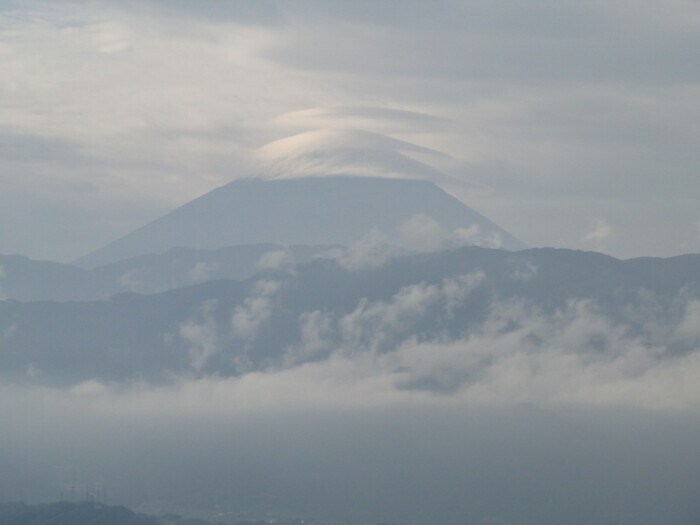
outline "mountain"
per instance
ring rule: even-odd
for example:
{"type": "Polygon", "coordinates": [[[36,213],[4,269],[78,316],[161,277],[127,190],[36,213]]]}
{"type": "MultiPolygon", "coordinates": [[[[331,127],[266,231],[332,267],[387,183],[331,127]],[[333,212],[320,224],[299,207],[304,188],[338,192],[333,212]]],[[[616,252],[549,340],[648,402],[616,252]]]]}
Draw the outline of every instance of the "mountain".
{"type": "Polygon", "coordinates": [[[118,293],[131,292],[148,294],[164,292],[172,289],[218,279],[245,280],[266,267],[300,264],[327,253],[336,248],[329,246],[294,246],[286,247],[275,244],[258,244],[227,247],[214,250],[199,250],[188,248],[172,248],[162,253],[141,255],[89,270],[72,265],[46,261],[38,261],[17,255],[0,255],[0,300],[11,299],[25,302],[42,301],[92,301],[106,299],[118,293]]]}
{"type": "Polygon", "coordinates": [[[339,176],[272,180],[239,179],[218,188],[182,206],[125,236],[75,261],[79,267],[93,268],[144,254],[159,253],[175,247],[213,249],[244,244],[273,243],[284,245],[352,245],[372,231],[377,230],[390,237],[396,237],[398,228],[414,217],[428,217],[449,232],[459,229],[471,232],[476,245],[485,238],[507,249],[521,249],[525,247],[521,242],[431,182],[418,180],[339,176]]]}
{"type": "Polygon", "coordinates": [[[86,283],[86,276],[89,272],[75,266],[49,261],[37,261],[21,255],[0,255],[0,300],[13,299],[24,301],[32,301],[53,299],[62,300],[68,295],[72,299],[95,299],[102,297],[99,295],[84,295],[82,290],[88,288],[93,283],[86,283]]]}
{"type": "MultiPolygon", "coordinates": [[[[553,327],[582,318],[593,331],[575,345],[575,351],[616,354],[615,337],[629,338],[651,347],[663,344],[670,356],[692,351],[699,336],[686,307],[700,298],[700,254],[673,258],[620,260],[599,253],[536,248],[517,252],[465,246],[455,250],[393,258],[381,266],[358,271],[347,270],[337,260],[320,259],[285,270],[266,270],[245,281],[212,281],[153,295],[121,294],[103,302],[0,302],[0,359],[5,377],[36,376],[51,382],[74,383],[90,379],[121,380],[138,378],[157,380],[188,373],[234,376],[271,367],[276,368],[327,358],[339,348],[352,348],[354,352],[386,353],[394,351],[407,341],[463,341],[500,325],[494,337],[520,330],[532,316],[543,316],[553,327]],[[599,326],[610,326],[612,336],[599,326]]],[[[540,345],[539,338],[553,336],[549,331],[539,336],[536,329],[524,336],[523,345],[540,345]]],[[[431,389],[451,388],[450,384],[434,383],[431,389]]]]}

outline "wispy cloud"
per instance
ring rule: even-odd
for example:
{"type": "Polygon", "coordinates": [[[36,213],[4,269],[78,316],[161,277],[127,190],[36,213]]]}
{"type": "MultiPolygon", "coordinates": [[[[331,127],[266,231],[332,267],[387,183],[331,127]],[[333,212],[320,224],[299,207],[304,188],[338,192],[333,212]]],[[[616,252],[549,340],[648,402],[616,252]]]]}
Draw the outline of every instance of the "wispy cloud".
{"type": "Polygon", "coordinates": [[[212,312],[216,307],[216,301],[212,300],[205,303],[201,306],[197,316],[190,319],[180,326],[179,335],[188,345],[188,352],[192,369],[197,373],[202,372],[211,358],[216,354],[220,352],[222,342],[219,336],[216,320],[212,317],[212,312]]]}
{"type": "Polygon", "coordinates": [[[284,283],[279,281],[260,279],[253,286],[252,294],[246,298],[241,306],[235,308],[231,321],[231,326],[235,336],[244,340],[254,339],[262,325],[270,316],[273,310],[275,296],[283,289],[284,283]]]}
{"type": "MultiPolygon", "coordinates": [[[[108,401],[113,410],[200,413],[245,413],[263,408],[273,410],[330,407],[364,409],[408,402],[436,406],[511,406],[527,403],[545,407],[571,407],[630,408],[664,412],[696,412],[700,397],[700,390],[695,379],[700,371],[700,334],[696,328],[700,311],[697,300],[687,303],[681,321],[670,329],[668,341],[683,340],[690,350],[676,354],[667,345],[654,344],[606,318],[590,301],[573,301],[550,315],[519,301],[496,304],[488,318],[471,335],[424,340],[411,329],[426,312],[439,310],[445,316],[478,286],[483,277],[479,273],[433,285],[418,285],[405,288],[387,302],[362,302],[355,310],[339,317],[324,311],[308,312],[299,317],[300,343],[288,349],[282,366],[226,378],[204,375],[195,380],[187,376],[166,385],[118,385],[91,380],[65,391],[33,386],[58,402],[97,407],[108,401]]],[[[208,359],[218,352],[217,330],[210,316],[210,305],[204,305],[197,317],[182,325],[179,335],[189,343],[193,369],[202,372],[208,359]]],[[[249,303],[245,326],[251,336],[263,316],[252,317],[254,305],[249,303]]]]}
{"type": "Polygon", "coordinates": [[[602,250],[605,243],[614,235],[614,231],[612,227],[608,222],[608,221],[602,218],[596,218],[589,221],[591,222],[592,230],[585,234],[582,239],[584,242],[592,244],[598,251],[602,250]]]}

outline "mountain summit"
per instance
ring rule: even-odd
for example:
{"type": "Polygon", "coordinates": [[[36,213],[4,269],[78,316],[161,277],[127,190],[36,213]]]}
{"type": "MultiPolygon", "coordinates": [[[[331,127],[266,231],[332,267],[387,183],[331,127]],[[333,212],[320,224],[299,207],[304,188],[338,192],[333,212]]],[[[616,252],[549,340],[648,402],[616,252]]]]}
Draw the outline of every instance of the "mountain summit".
{"type": "Polygon", "coordinates": [[[524,245],[505,231],[429,181],[366,177],[333,176],[325,177],[269,180],[255,179],[239,179],[211,191],[115,241],[75,261],[80,266],[91,268],[148,253],[159,253],[174,247],[212,249],[243,244],[274,243],[285,245],[352,245],[375,229],[391,238],[397,236],[397,231],[411,219],[422,218],[447,231],[469,232],[472,243],[478,244],[480,239],[489,239],[505,249],[522,249],[524,245]]]}

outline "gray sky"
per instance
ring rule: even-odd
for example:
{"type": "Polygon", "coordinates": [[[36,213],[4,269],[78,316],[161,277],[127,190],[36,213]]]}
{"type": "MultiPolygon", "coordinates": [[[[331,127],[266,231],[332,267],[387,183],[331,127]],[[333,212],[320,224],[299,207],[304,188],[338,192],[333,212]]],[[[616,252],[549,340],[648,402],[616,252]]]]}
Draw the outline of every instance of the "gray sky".
{"type": "Polygon", "coordinates": [[[687,0],[588,1],[414,1],[187,2],[183,0],[135,2],[0,2],[0,253],[21,253],[37,258],[69,260],[94,249],[170,209],[236,177],[252,174],[271,176],[347,171],[395,175],[401,169],[432,179],[529,245],[594,249],[622,257],[700,252],[700,212],[697,207],[700,130],[700,4],[687,0]]]}

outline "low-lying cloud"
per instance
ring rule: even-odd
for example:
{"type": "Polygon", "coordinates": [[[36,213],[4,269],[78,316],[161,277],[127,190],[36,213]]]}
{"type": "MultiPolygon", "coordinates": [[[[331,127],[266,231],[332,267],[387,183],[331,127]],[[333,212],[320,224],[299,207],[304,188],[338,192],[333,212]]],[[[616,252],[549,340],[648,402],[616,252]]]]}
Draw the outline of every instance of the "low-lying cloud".
{"type": "MultiPolygon", "coordinates": [[[[494,302],[487,318],[469,331],[455,337],[448,330],[422,334],[420,328],[427,317],[438,324],[450,319],[467,297],[480,287],[485,275],[478,271],[430,285],[424,283],[404,287],[388,301],[362,300],[350,313],[342,314],[319,310],[302,313],[298,318],[299,342],[287,348],[281,357],[261,369],[245,372],[243,360],[237,377],[202,374],[206,364],[232,336],[251,343],[274,311],[274,299],[284,285],[277,281],[262,281],[255,285],[253,295],[233,312],[229,333],[213,317],[214,303],[204,304],[196,316],[180,327],[179,336],[188,343],[191,366],[197,377],[182,376],[163,384],[101,382],[92,380],[66,390],[55,390],[48,398],[65,402],[99,406],[108,399],[112,410],[157,412],[244,413],[259,410],[355,409],[360,410],[417,403],[421,406],[517,406],[523,404],[545,407],[566,406],[633,409],[695,414],[700,403],[700,388],[695,380],[700,372],[700,301],[687,300],[678,321],[649,335],[634,333],[627,325],[614,322],[590,300],[571,301],[551,314],[523,301],[494,302]]],[[[37,387],[39,391],[49,392],[48,387],[37,387]]],[[[245,360],[245,353],[235,359],[245,360]]]]}
{"type": "MultiPolygon", "coordinates": [[[[206,362],[222,355],[221,325],[213,303],[205,304],[177,334],[190,343],[191,372],[157,383],[134,380],[123,383],[89,380],[64,388],[45,385],[39,376],[0,384],[0,417],[6,430],[0,449],[0,460],[8,468],[0,473],[0,489],[21,499],[57,499],[78,471],[80,481],[105,483],[111,500],[151,511],[245,512],[247,516],[310,516],[354,522],[463,523],[555,524],[565,522],[603,525],[611,514],[622,524],[684,525],[696,518],[695,494],[688,490],[700,481],[695,451],[700,433],[700,364],[699,301],[685,301],[677,320],[665,327],[664,345],[609,319],[593,301],[573,300],[551,313],[522,301],[497,301],[477,328],[456,336],[439,332],[431,338],[420,332],[420,320],[429,314],[440,320],[459,314],[456,308],[484,286],[484,274],[478,271],[431,284],[420,283],[404,287],[387,300],[364,300],[347,313],[313,310],[298,316],[299,341],[269,366],[232,377],[206,373],[206,362]],[[10,485],[30,465],[46,484],[10,485]],[[672,342],[683,341],[683,353],[673,350],[672,342]],[[547,506],[527,504],[549,498],[554,498],[547,506]]],[[[251,299],[234,312],[229,330],[252,339],[264,330],[283,286],[279,281],[262,280],[251,288],[251,299]]]]}
{"type": "Polygon", "coordinates": [[[381,267],[393,257],[409,253],[428,253],[468,246],[478,246],[490,248],[502,248],[503,242],[498,232],[488,233],[482,232],[478,224],[465,228],[458,228],[451,230],[443,226],[430,216],[424,213],[417,213],[407,219],[397,227],[395,232],[386,233],[375,229],[369,232],[355,243],[349,247],[324,254],[328,257],[336,259],[341,266],[349,271],[359,271],[381,267]]]}
{"type": "Polygon", "coordinates": [[[585,243],[591,244],[596,250],[601,251],[603,248],[605,243],[614,235],[614,231],[612,227],[608,222],[608,221],[602,218],[595,218],[590,221],[593,229],[584,235],[582,239],[585,243]]]}

